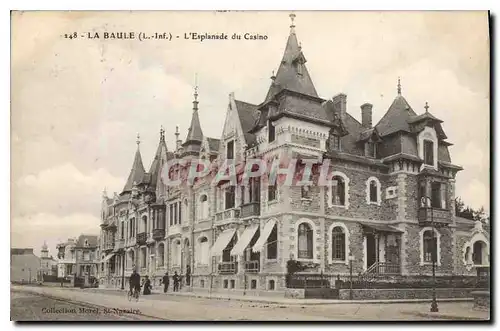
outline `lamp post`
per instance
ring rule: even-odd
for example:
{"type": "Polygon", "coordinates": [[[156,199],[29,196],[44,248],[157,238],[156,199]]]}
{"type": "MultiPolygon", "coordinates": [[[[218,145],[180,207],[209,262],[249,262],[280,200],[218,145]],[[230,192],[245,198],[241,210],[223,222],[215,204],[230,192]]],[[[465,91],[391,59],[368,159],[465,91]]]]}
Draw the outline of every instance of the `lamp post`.
{"type": "Polygon", "coordinates": [[[348,257],[350,269],[350,284],[349,299],[352,300],[353,300],[352,282],[353,282],[353,265],[354,257],[351,253],[348,257]]]}
{"type": "Polygon", "coordinates": [[[421,198],[421,200],[425,207],[431,210],[431,215],[432,237],[432,250],[431,254],[432,262],[432,280],[433,278],[432,287],[432,299],[430,311],[433,312],[439,312],[436,296],[436,278],[435,271],[436,267],[437,249],[437,244],[435,234],[436,229],[433,217],[433,213],[432,202],[431,198],[427,196],[421,198]]]}

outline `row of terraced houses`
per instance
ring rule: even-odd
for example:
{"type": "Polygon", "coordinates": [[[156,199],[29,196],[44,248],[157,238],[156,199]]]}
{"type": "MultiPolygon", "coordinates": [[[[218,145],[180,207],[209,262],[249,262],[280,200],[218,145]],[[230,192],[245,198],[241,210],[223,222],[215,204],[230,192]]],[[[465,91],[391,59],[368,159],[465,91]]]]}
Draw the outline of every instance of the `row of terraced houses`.
{"type": "Polygon", "coordinates": [[[347,97],[342,93],[328,99],[319,97],[306,67],[306,59],[292,24],[278,71],[271,78],[269,90],[262,103],[256,105],[235,99],[230,93],[222,135],[216,139],[203,134],[199,116],[198,94],[195,88],[191,123],[185,139],[181,141],[177,130],[174,150],[168,150],[162,129],[156,153],[148,171],[144,167],[138,143],[130,174],[122,191],[110,197],[104,192],[102,199],[98,276],[102,286],[117,287],[126,286],[133,267],[143,276],[148,275],[156,286],[165,273],[191,274],[189,288],[231,291],[252,290],[260,293],[285,292],[285,276],[288,259],[293,258],[307,268],[301,272],[329,275],[347,275],[351,262],[354,274],[379,273],[403,275],[427,275],[431,273],[433,251],[437,257],[437,275],[454,275],[474,274],[477,267],[489,265],[489,233],[478,223],[455,216],[455,177],[463,168],[453,163],[448,150],[450,144],[443,128],[443,121],[432,115],[424,100],[420,111],[411,107],[404,97],[398,81],[394,100],[385,114],[374,126],[372,122],[372,104],[360,105],[361,123],[347,112],[347,97]],[[202,159],[220,163],[229,158],[239,163],[251,158],[285,158],[330,160],[332,186],[306,186],[264,185],[263,179],[250,180],[242,185],[232,186],[228,182],[215,186],[201,179],[192,186],[166,186],[162,174],[162,167],[174,158],[185,160],[202,159]]]}

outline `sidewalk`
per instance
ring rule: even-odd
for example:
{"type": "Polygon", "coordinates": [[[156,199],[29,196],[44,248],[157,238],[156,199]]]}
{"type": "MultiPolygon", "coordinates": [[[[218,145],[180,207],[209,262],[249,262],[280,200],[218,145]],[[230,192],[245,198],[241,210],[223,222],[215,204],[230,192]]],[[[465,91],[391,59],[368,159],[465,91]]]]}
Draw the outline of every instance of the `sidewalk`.
{"type": "MultiPolygon", "coordinates": [[[[284,298],[274,297],[239,295],[233,295],[225,293],[214,293],[178,292],[173,292],[169,291],[167,296],[191,297],[216,300],[227,300],[274,304],[299,305],[317,305],[340,304],[386,304],[409,303],[430,303],[432,299],[403,299],[371,300],[349,300],[327,299],[304,299],[284,298]]],[[[473,298],[444,298],[442,299],[437,299],[438,302],[473,302],[473,298]]],[[[112,288],[100,288],[98,289],[88,288],[83,291],[92,292],[112,291],[116,292],[125,291],[120,289],[112,288]]],[[[159,290],[152,292],[160,294],[159,290]]]]}

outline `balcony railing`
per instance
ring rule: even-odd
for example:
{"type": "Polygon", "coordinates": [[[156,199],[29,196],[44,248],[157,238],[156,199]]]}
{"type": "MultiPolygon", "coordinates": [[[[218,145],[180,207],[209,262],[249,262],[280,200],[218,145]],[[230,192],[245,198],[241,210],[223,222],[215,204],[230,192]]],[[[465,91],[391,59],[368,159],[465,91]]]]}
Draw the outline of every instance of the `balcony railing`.
{"type": "Polygon", "coordinates": [[[260,202],[251,202],[241,206],[241,210],[240,215],[241,218],[244,218],[252,216],[259,216],[260,214],[260,202]]]}
{"type": "Polygon", "coordinates": [[[421,207],[418,211],[418,217],[419,223],[424,224],[432,223],[432,219],[435,223],[442,224],[447,224],[451,223],[451,213],[449,210],[421,207]]]}
{"type": "Polygon", "coordinates": [[[260,265],[259,261],[246,261],[244,264],[245,271],[249,273],[258,273],[260,270],[260,265]]]}
{"type": "Polygon", "coordinates": [[[164,238],[165,236],[165,229],[153,229],[153,239],[158,240],[160,240],[164,238]]]}
{"type": "Polygon", "coordinates": [[[238,266],[238,262],[222,262],[218,264],[218,272],[221,274],[236,274],[237,272],[238,266]]]}
{"type": "Polygon", "coordinates": [[[114,242],[108,242],[104,244],[104,249],[106,250],[110,250],[114,249],[114,244],[115,246],[114,242]]]}
{"type": "Polygon", "coordinates": [[[142,233],[138,233],[136,238],[137,244],[142,245],[146,243],[147,239],[147,237],[148,237],[146,232],[140,232],[142,233]]]}
{"type": "Polygon", "coordinates": [[[239,218],[240,216],[240,209],[232,208],[234,209],[230,209],[217,213],[216,216],[216,221],[221,221],[239,218]]]}

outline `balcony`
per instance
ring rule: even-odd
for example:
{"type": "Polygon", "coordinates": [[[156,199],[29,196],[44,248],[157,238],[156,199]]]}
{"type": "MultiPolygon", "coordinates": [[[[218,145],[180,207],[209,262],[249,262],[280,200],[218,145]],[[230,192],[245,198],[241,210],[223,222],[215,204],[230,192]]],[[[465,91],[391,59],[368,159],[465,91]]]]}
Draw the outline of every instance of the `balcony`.
{"type": "Polygon", "coordinates": [[[438,225],[447,225],[451,223],[451,212],[448,210],[432,208],[428,208],[422,207],[424,208],[419,208],[418,213],[418,220],[421,225],[430,225],[433,221],[438,225]]]}
{"type": "Polygon", "coordinates": [[[230,209],[217,213],[216,216],[216,221],[220,222],[221,221],[226,221],[236,219],[240,217],[240,209],[232,208],[234,209],[230,209]]]}
{"type": "Polygon", "coordinates": [[[241,208],[240,217],[243,218],[254,216],[259,216],[260,214],[260,202],[251,202],[241,206],[241,208]]]}
{"type": "Polygon", "coordinates": [[[138,245],[142,245],[146,244],[147,238],[148,238],[147,233],[148,232],[140,232],[142,233],[138,233],[136,239],[138,245]]]}
{"type": "Polygon", "coordinates": [[[123,249],[124,249],[125,243],[124,239],[120,239],[118,241],[117,239],[114,249],[116,251],[123,249]]]}
{"type": "Polygon", "coordinates": [[[219,274],[236,274],[238,269],[238,262],[222,262],[218,264],[218,270],[219,274]]]}
{"type": "Polygon", "coordinates": [[[245,272],[250,273],[258,273],[260,270],[260,265],[259,261],[245,261],[244,264],[245,272]]]}
{"type": "Polygon", "coordinates": [[[162,240],[165,236],[165,229],[153,229],[153,239],[156,240],[162,240]]]}
{"type": "Polygon", "coordinates": [[[108,242],[103,245],[103,247],[105,251],[112,250],[113,250],[115,245],[113,241],[109,242],[108,242]]]}

